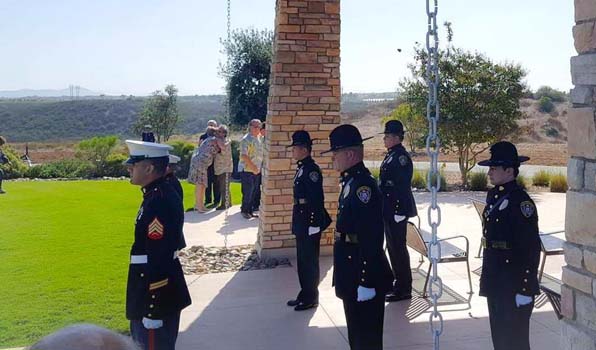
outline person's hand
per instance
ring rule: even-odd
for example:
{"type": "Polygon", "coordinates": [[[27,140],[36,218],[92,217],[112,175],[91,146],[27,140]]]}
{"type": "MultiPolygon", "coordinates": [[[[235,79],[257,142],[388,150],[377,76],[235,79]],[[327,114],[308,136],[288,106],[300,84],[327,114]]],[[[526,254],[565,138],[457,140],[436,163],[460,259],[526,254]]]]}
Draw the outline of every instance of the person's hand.
{"type": "Polygon", "coordinates": [[[376,290],[373,288],[369,288],[361,286],[358,286],[357,293],[357,301],[360,302],[367,301],[373,299],[376,295],[376,290]]]}
{"type": "Polygon", "coordinates": [[[521,306],[523,306],[531,303],[533,299],[531,296],[527,296],[519,294],[516,294],[515,297],[516,306],[519,308],[521,306]]]}
{"type": "Polygon", "coordinates": [[[148,329],[157,329],[162,327],[163,325],[163,321],[161,320],[156,320],[143,317],[142,322],[145,328],[148,329]]]}
{"type": "Polygon", "coordinates": [[[404,216],[398,215],[394,215],[394,219],[396,223],[398,223],[406,219],[406,217],[404,216]]]}
{"type": "Polygon", "coordinates": [[[316,234],[320,232],[320,227],[309,227],[308,230],[308,234],[311,235],[316,234]]]}

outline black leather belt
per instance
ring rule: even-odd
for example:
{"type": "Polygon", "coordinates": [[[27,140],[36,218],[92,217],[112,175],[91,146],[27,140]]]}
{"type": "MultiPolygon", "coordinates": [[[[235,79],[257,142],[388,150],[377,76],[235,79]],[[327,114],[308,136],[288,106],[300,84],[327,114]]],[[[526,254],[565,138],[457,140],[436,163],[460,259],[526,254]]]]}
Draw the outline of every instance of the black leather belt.
{"type": "Polygon", "coordinates": [[[359,243],[357,234],[343,234],[339,231],[335,231],[335,242],[339,241],[347,243],[355,244],[359,243]]]}
{"type": "Polygon", "coordinates": [[[482,237],[481,240],[481,244],[483,248],[488,249],[508,250],[511,249],[511,245],[506,241],[488,241],[486,238],[482,237]]]}
{"type": "Polygon", "coordinates": [[[300,199],[294,198],[294,204],[297,205],[303,204],[307,204],[308,202],[306,198],[298,198],[300,199]]]}

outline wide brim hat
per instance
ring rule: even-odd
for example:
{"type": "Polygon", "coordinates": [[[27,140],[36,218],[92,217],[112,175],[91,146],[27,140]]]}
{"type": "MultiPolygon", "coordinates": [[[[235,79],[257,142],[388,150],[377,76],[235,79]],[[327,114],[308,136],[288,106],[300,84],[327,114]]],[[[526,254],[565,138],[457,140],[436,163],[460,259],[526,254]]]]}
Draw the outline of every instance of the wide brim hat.
{"type": "Polygon", "coordinates": [[[386,122],[384,127],[384,131],[378,134],[402,134],[406,131],[405,130],[402,122],[398,120],[391,120],[387,122],[386,122]]]}
{"type": "Polygon", "coordinates": [[[330,145],[331,147],[327,150],[320,153],[325,154],[331,152],[350,147],[363,145],[363,142],[367,140],[374,138],[372,137],[362,138],[362,137],[358,129],[354,126],[350,124],[343,124],[333,129],[329,136],[330,145]]]}
{"type": "Polygon", "coordinates": [[[128,164],[133,164],[137,162],[149,159],[156,159],[163,158],[169,160],[169,151],[174,148],[169,145],[156,143],[152,142],[148,142],[133,140],[126,140],[125,142],[129,150],[129,157],[125,163],[128,164]]]}
{"type": "Polygon", "coordinates": [[[309,134],[308,131],[302,130],[298,130],[293,133],[291,137],[292,137],[292,143],[289,145],[285,147],[289,148],[295,146],[311,146],[314,140],[311,139],[309,134]]]}
{"type": "Polygon", "coordinates": [[[491,156],[490,159],[479,161],[477,164],[480,166],[520,166],[524,162],[528,161],[530,158],[526,156],[522,156],[518,155],[517,148],[511,143],[506,141],[502,141],[494,144],[490,149],[491,156]]]}

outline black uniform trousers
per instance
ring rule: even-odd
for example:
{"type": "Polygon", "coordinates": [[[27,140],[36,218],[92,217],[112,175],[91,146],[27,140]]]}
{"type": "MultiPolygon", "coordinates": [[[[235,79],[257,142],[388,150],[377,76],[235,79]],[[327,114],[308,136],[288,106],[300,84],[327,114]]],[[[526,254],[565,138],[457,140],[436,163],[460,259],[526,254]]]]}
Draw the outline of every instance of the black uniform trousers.
{"type": "Polygon", "coordinates": [[[214,166],[212,163],[207,170],[208,180],[205,191],[205,205],[212,203],[216,203],[216,204],[220,202],[221,196],[219,188],[215,185],[215,181],[216,177],[214,171],[214,166]]]}
{"type": "Polygon", "coordinates": [[[493,345],[495,350],[530,350],[529,339],[529,329],[530,319],[534,306],[534,302],[523,306],[517,307],[515,301],[515,294],[506,293],[506,294],[494,296],[488,296],[487,300],[493,345]]]}
{"type": "Polygon", "coordinates": [[[343,299],[344,311],[347,323],[349,342],[351,350],[383,350],[383,329],[384,317],[385,295],[377,293],[377,295],[369,301],[359,302],[354,299],[349,301],[343,299]]]}
{"type": "Polygon", "coordinates": [[[175,350],[175,345],[178,335],[180,316],[180,312],[163,318],[163,326],[157,329],[148,330],[144,326],[141,320],[130,320],[130,326],[132,339],[144,350],[175,350]]]}
{"type": "Polygon", "coordinates": [[[318,303],[318,299],[319,295],[318,288],[320,276],[319,259],[321,234],[319,233],[310,236],[300,235],[296,235],[297,265],[297,269],[301,290],[298,295],[297,299],[305,304],[318,303]]]}
{"type": "Polygon", "coordinates": [[[407,236],[407,218],[397,223],[393,220],[384,219],[384,226],[387,245],[391,265],[394,277],[393,292],[398,295],[410,294],[412,289],[412,278],[409,253],[407,247],[406,234],[407,236]]]}

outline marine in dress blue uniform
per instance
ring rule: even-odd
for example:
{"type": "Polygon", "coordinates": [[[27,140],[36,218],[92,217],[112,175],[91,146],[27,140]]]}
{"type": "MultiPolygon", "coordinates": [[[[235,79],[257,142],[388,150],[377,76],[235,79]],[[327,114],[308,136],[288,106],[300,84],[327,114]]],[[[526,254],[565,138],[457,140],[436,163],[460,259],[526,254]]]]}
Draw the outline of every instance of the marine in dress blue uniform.
{"type": "MultiPolygon", "coordinates": [[[[182,206],[183,204],[184,195],[182,186],[175,174],[175,170],[179,161],[182,159],[175,155],[169,154],[169,163],[166,171],[165,180],[173,189],[178,195],[182,206]]],[[[180,239],[180,244],[179,249],[182,249],[186,247],[185,237],[181,226],[180,239]]]]}
{"type": "Polygon", "coordinates": [[[540,293],[537,277],[540,253],[540,242],[538,224],[538,216],[535,204],[526,191],[517,184],[516,179],[521,163],[528,160],[528,157],[518,156],[517,150],[513,144],[504,141],[497,143],[490,148],[491,158],[477,164],[490,167],[488,174],[494,187],[487,194],[486,207],[483,213],[483,266],[480,281],[480,295],[487,298],[492,339],[495,350],[529,350],[529,323],[534,304],[534,297],[540,293]]]}
{"type": "Polygon", "coordinates": [[[126,141],[130,154],[128,161],[131,183],[142,186],[143,200],[136,218],[134,242],[131,249],[127,288],[126,307],[126,317],[131,321],[131,336],[144,349],[153,350],[174,349],[178,331],[181,310],[191,304],[191,300],[177,253],[182,244],[181,235],[184,218],[183,209],[180,198],[173,188],[166,182],[164,176],[168,161],[168,153],[170,146],[139,141],[126,141]]]}
{"type": "Polygon", "coordinates": [[[376,181],[362,161],[363,155],[363,140],[357,128],[351,125],[340,125],[332,131],[329,137],[331,148],[328,152],[333,152],[334,168],[341,173],[341,190],[338,202],[337,220],[335,234],[333,283],[337,297],[342,299],[347,323],[349,343],[352,350],[381,350],[383,345],[384,304],[386,291],[391,290],[393,278],[391,270],[383,249],[382,195],[376,181]]]}
{"type": "Polygon", "coordinates": [[[293,194],[292,232],[296,239],[297,261],[297,269],[301,290],[296,298],[287,302],[287,306],[293,306],[296,311],[303,311],[317,306],[319,294],[318,289],[320,276],[319,259],[321,233],[330,225],[331,219],[324,206],[323,178],[321,170],[311,156],[312,146],[312,141],[308,132],[301,130],[295,132],[292,136],[292,143],[289,147],[293,147],[293,156],[297,161],[297,167],[294,179],[293,194]]]}
{"type": "Polygon", "coordinates": [[[413,165],[411,157],[402,144],[404,136],[404,126],[399,120],[392,120],[385,123],[384,136],[384,141],[388,151],[381,165],[379,184],[383,197],[383,220],[386,240],[394,278],[393,289],[386,297],[386,301],[391,302],[402,300],[411,299],[412,281],[410,258],[407,247],[406,236],[408,218],[417,216],[417,209],[411,189],[411,182],[413,174],[413,165]]]}

